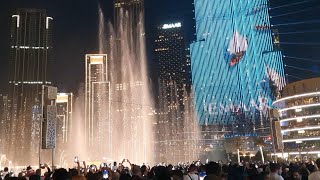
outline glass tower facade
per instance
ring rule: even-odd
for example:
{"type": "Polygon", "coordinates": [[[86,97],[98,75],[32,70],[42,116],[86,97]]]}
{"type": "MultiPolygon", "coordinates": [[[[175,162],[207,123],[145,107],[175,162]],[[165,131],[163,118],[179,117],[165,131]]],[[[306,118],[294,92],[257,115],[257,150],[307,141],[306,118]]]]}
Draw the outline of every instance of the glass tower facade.
{"type": "Polygon", "coordinates": [[[275,30],[270,25],[267,0],[258,0],[254,1],[246,0],[238,1],[240,0],[194,0],[195,10],[196,32],[197,41],[191,44],[190,48],[191,52],[191,61],[193,88],[195,97],[195,107],[199,123],[207,126],[214,125],[221,128],[220,130],[225,130],[224,136],[238,136],[259,134],[258,131],[264,129],[268,121],[266,117],[273,101],[285,84],[282,56],[281,52],[278,50],[279,40],[275,30]]]}

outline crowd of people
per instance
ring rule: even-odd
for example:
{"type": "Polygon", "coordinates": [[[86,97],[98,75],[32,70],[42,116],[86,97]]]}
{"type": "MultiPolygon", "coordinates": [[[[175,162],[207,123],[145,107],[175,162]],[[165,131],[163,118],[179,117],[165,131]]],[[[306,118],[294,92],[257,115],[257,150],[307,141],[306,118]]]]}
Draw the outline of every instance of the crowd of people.
{"type": "Polygon", "coordinates": [[[160,180],[309,180],[320,180],[320,170],[317,168],[320,167],[320,158],[314,163],[313,161],[300,163],[270,163],[261,165],[257,165],[252,163],[226,164],[215,162],[209,162],[206,164],[201,164],[200,162],[196,162],[189,164],[167,165],[159,165],[152,167],[145,165],[140,166],[131,164],[129,160],[125,160],[121,163],[114,162],[112,165],[102,164],[98,167],[94,165],[87,166],[85,162],[77,161],[75,168],[69,169],[60,168],[52,171],[47,165],[45,165],[35,171],[29,166],[27,169],[19,173],[17,177],[13,177],[13,173],[6,167],[1,173],[0,180],[81,180],[160,180]],[[40,169],[46,169],[45,173],[41,174],[42,170],[40,169]],[[128,162],[126,167],[123,162],[128,162]]]}

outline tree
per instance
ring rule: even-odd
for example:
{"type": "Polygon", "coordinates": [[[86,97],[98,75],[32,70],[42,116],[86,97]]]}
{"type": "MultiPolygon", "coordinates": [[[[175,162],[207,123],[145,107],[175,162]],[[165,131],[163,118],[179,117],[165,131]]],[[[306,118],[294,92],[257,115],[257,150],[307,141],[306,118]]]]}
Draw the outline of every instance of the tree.
{"type": "Polygon", "coordinates": [[[262,147],[264,147],[265,143],[263,139],[261,137],[257,137],[254,141],[255,145],[258,146],[260,151],[262,162],[264,165],[264,156],[262,147]]]}

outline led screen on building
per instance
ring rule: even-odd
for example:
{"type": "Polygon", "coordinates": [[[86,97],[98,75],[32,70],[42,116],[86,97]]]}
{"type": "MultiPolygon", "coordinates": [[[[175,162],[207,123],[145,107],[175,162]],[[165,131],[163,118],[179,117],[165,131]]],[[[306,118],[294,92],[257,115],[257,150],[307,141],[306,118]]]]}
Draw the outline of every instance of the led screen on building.
{"type": "Polygon", "coordinates": [[[277,96],[277,92],[282,89],[285,84],[282,56],[281,52],[276,48],[279,40],[271,26],[269,20],[267,0],[195,0],[195,11],[196,31],[197,41],[191,44],[191,55],[192,77],[196,108],[198,117],[200,124],[231,124],[238,118],[249,119],[253,122],[260,118],[272,104],[272,100],[277,96]]]}

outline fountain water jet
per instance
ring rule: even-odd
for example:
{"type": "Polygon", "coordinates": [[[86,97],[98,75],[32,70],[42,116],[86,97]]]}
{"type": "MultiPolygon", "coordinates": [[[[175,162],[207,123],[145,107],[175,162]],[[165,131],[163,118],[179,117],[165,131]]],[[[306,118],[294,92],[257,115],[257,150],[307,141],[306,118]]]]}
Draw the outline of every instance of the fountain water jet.
{"type": "MultiPolygon", "coordinates": [[[[139,20],[133,27],[129,25],[135,22],[129,18],[129,12],[124,10],[120,14],[120,26],[115,28],[109,22],[108,27],[108,33],[105,32],[105,24],[103,12],[99,4],[99,54],[108,51],[108,81],[110,81],[110,93],[111,110],[110,114],[111,118],[111,128],[97,128],[112,139],[106,144],[108,151],[97,156],[118,161],[124,158],[138,164],[146,163],[153,164],[153,136],[152,125],[154,122],[154,106],[150,89],[151,85],[148,79],[147,64],[146,59],[143,14],[140,14],[139,20]],[[109,40],[107,45],[105,35],[108,34],[109,40]]],[[[96,93],[103,93],[102,91],[96,93]]]]}

